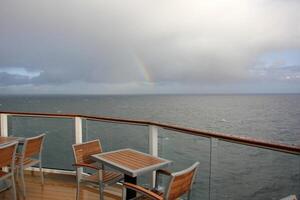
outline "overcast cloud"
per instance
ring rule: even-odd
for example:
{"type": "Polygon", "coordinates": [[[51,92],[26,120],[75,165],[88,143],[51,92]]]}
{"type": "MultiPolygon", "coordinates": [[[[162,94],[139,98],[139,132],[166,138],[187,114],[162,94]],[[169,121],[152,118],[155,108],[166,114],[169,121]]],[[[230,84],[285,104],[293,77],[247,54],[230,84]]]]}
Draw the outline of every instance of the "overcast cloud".
{"type": "Polygon", "coordinates": [[[300,0],[165,0],[161,1],[145,0],[27,0],[0,0],[0,93],[114,93],[179,93],[242,92],[300,92],[300,0]]]}

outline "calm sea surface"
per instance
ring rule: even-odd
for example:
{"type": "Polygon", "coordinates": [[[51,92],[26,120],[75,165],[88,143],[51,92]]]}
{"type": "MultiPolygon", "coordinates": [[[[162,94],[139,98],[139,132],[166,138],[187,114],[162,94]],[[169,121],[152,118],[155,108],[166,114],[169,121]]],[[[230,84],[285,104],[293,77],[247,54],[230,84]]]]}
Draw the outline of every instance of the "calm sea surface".
{"type": "MultiPolygon", "coordinates": [[[[121,96],[70,96],[46,95],[44,96],[0,96],[0,111],[40,112],[61,113],[75,113],[125,118],[150,120],[179,125],[185,127],[216,131],[232,134],[243,135],[290,144],[300,145],[300,95],[143,95],[121,96]]],[[[210,139],[181,134],[175,132],[159,129],[159,155],[170,160],[174,161],[173,170],[179,170],[188,166],[197,160],[201,162],[199,172],[193,192],[193,199],[208,199],[209,191],[209,175],[211,170],[212,178],[212,194],[215,199],[279,199],[290,194],[297,194],[300,198],[300,156],[282,153],[218,141],[215,146],[212,161],[213,165],[210,169],[210,139]]],[[[20,117],[9,117],[9,130],[11,135],[30,136],[46,131],[47,135],[44,153],[44,166],[51,168],[72,169],[71,165],[73,161],[71,147],[74,142],[74,122],[70,119],[52,119],[20,117]]],[[[83,121],[84,140],[100,138],[105,151],[126,147],[129,147],[148,152],[148,131],[147,127],[134,126],[90,121],[83,121]]],[[[147,176],[141,178],[142,184],[147,184],[147,176]]]]}

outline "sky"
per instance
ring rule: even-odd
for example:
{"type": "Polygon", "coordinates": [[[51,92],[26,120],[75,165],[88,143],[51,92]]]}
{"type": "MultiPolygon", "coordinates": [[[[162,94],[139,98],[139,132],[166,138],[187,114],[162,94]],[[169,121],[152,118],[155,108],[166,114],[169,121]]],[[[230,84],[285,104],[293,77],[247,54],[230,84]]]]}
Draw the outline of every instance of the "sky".
{"type": "Polygon", "coordinates": [[[196,93],[300,93],[300,0],[108,0],[0,0],[0,94],[135,94],[196,93]]]}

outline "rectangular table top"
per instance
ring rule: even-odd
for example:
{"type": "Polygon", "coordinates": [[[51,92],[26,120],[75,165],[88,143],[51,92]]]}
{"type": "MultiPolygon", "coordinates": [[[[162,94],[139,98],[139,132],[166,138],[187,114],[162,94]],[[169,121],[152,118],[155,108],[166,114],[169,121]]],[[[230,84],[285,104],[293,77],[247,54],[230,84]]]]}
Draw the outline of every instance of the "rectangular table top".
{"type": "Polygon", "coordinates": [[[108,152],[93,155],[92,158],[96,161],[100,162],[108,166],[124,173],[130,176],[135,177],[139,175],[169,166],[171,163],[171,161],[161,158],[153,156],[152,155],[141,152],[132,149],[126,148],[128,149],[124,149],[108,152]]]}

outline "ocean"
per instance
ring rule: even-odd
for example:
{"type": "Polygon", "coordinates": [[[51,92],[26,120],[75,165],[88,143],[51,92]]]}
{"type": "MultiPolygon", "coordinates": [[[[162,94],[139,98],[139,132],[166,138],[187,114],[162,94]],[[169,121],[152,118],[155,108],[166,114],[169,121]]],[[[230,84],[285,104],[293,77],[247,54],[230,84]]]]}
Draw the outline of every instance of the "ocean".
{"type": "MultiPolygon", "coordinates": [[[[282,143],[300,145],[300,95],[296,94],[247,95],[242,95],[106,95],[28,95],[0,96],[0,111],[39,112],[81,114],[156,121],[192,128],[222,132],[230,134],[241,135],[282,143]]],[[[159,129],[159,156],[173,161],[172,170],[181,170],[196,161],[200,161],[200,167],[192,195],[192,199],[208,199],[211,188],[213,199],[279,199],[294,193],[300,197],[300,156],[220,141],[217,144],[217,151],[214,155],[212,168],[210,168],[210,139],[159,129]],[[209,187],[210,171],[211,175],[212,187],[209,187]]],[[[44,166],[49,168],[72,169],[71,165],[73,161],[71,146],[74,142],[74,121],[70,119],[61,119],[18,117],[9,117],[9,134],[16,136],[32,136],[42,132],[47,133],[44,151],[44,166]]],[[[84,120],[83,127],[84,141],[99,138],[105,151],[128,147],[143,151],[148,153],[148,127],[140,126],[91,121],[84,120]]],[[[147,185],[148,175],[140,179],[142,184],[147,185]]]]}

